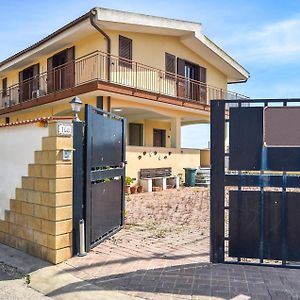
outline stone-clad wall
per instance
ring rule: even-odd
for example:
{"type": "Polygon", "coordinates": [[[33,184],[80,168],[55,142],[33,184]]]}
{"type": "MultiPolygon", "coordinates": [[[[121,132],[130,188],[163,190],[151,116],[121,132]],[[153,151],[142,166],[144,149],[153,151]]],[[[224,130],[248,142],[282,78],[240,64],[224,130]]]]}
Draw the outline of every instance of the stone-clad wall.
{"type": "Polygon", "coordinates": [[[28,176],[22,178],[22,184],[21,188],[16,188],[16,198],[10,200],[10,209],[5,211],[5,219],[0,221],[0,242],[56,264],[65,260],[72,256],[72,160],[68,161],[63,161],[63,150],[73,150],[73,140],[72,136],[64,137],[57,136],[57,121],[51,121],[48,126],[49,130],[49,136],[42,139],[42,151],[36,151],[34,163],[28,166],[28,176]]]}

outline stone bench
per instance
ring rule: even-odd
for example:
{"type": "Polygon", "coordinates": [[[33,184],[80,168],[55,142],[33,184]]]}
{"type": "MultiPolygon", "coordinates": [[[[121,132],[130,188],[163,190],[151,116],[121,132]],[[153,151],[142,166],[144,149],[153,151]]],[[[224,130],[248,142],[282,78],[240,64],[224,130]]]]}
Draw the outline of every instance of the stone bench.
{"type": "Polygon", "coordinates": [[[161,190],[165,190],[170,186],[171,186],[177,189],[179,188],[179,176],[173,175],[171,175],[172,171],[171,168],[153,168],[149,169],[141,169],[140,172],[140,183],[143,187],[145,192],[152,192],[154,186],[156,187],[160,187],[163,189],[161,190]]]}

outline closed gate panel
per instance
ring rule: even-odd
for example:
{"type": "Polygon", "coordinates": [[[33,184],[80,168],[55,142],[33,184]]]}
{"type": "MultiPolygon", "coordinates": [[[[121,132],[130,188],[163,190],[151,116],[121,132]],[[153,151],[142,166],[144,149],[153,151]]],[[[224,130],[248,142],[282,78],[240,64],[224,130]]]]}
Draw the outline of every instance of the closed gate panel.
{"type": "Polygon", "coordinates": [[[234,257],[240,257],[249,258],[258,257],[259,253],[259,192],[246,192],[230,191],[229,198],[230,196],[229,209],[229,256],[234,257]]]}
{"type": "Polygon", "coordinates": [[[93,114],[92,117],[93,134],[92,149],[91,165],[96,167],[105,166],[118,166],[122,161],[123,154],[122,151],[123,150],[122,137],[123,132],[122,121],[117,119],[105,117],[105,116],[97,114],[93,114]]]}
{"type": "Polygon", "coordinates": [[[287,230],[286,234],[287,238],[287,259],[293,261],[300,261],[300,193],[296,193],[288,192],[287,195],[287,200],[286,215],[288,216],[286,220],[286,226],[287,230]]]}
{"type": "Polygon", "coordinates": [[[261,193],[258,191],[231,191],[230,194],[229,219],[229,256],[245,258],[255,258],[260,257],[260,234],[263,234],[263,258],[268,259],[282,259],[281,236],[281,193],[277,192],[265,192],[263,200],[263,209],[262,211],[260,201],[261,193]],[[261,215],[263,211],[263,231],[260,233],[261,215]]]}
{"type": "Polygon", "coordinates": [[[122,189],[122,180],[113,180],[111,181],[92,185],[92,202],[91,206],[92,212],[91,237],[91,241],[92,243],[120,225],[120,223],[122,216],[122,204],[120,200],[120,189],[122,189]]]}

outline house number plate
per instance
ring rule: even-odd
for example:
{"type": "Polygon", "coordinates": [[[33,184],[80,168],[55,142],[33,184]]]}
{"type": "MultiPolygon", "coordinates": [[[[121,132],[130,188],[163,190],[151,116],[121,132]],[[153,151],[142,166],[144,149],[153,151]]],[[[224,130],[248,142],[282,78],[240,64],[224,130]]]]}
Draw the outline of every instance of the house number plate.
{"type": "Polygon", "coordinates": [[[67,123],[58,123],[57,126],[57,132],[59,136],[71,136],[72,134],[72,125],[67,123]]]}

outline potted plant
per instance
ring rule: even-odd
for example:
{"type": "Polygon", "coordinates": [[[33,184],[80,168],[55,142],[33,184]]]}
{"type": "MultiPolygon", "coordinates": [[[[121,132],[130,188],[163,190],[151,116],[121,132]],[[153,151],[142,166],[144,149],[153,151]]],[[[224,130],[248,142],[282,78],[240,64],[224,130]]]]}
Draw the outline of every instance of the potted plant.
{"type": "Polygon", "coordinates": [[[137,188],[137,192],[139,193],[143,193],[144,191],[144,187],[141,185],[140,184],[137,188]]]}
{"type": "Polygon", "coordinates": [[[125,192],[126,194],[130,194],[130,186],[133,182],[133,179],[131,177],[127,176],[125,178],[125,192]]]}

